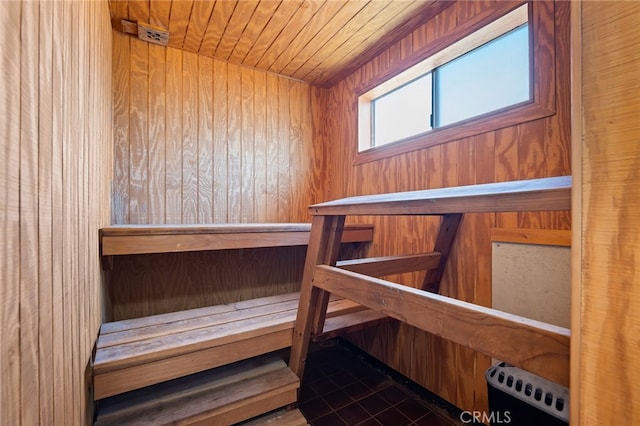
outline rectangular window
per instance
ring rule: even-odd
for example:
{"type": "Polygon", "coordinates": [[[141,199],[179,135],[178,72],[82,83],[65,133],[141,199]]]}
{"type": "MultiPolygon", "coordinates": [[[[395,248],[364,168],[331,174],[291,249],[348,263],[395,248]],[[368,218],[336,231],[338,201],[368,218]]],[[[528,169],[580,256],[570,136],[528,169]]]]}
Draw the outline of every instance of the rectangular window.
{"type": "Polygon", "coordinates": [[[358,140],[359,162],[417,149],[434,144],[427,141],[432,136],[436,143],[443,143],[443,138],[455,139],[457,129],[463,129],[460,138],[508,125],[531,104],[532,117],[551,112],[537,103],[542,99],[536,99],[535,80],[540,75],[533,51],[535,44],[529,19],[529,3],[525,3],[470,34],[463,36],[448,46],[359,96],[358,101],[358,140]],[[401,146],[405,144],[411,148],[404,150],[401,146]],[[499,119],[507,116],[509,122],[499,119]]]}

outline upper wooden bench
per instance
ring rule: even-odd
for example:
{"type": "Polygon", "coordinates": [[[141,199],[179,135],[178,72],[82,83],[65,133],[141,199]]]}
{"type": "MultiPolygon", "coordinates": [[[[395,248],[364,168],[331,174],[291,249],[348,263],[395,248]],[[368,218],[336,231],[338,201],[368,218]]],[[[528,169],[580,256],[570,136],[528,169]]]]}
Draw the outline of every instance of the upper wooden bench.
{"type": "Polygon", "coordinates": [[[567,386],[569,382],[569,361],[570,333],[568,329],[439,295],[439,284],[460,222],[465,213],[516,212],[571,210],[571,176],[547,178],[345,198],[311,206],[312,229],[303,276],[298,314],[295,326],[290,365],[297,376],[302,378],[310,335],[323,329],[329,294],[340,296],[426,331],[567,386]],[[344,268],[337,261],[339,241],[342,235],[346,216],[360,216],[364,215],[437,215],[443,217],[431,256],[432,262],[420,290],[370,276],[366,270],[376,271],[377,276],[384,276],[386,268],[398,274],[400,265],[412,265],[414,255],[380,259],[358,260],[365,268],[344,268]]]}
{"type": "MultiPolygon", "coordinates": [[[[252,223],[248,224],[172,225],[115,225],[100,229],[99,236],[104,268],[111,266],[110,257],[116,255],[163,253],[252,248],[299,246],[308,244],[312,225],[308,223],[252,223]]],[[[369,225],[347,225],[342,238],[342,243],[370,242],[373,238],[373,227],[369,225]]]]}

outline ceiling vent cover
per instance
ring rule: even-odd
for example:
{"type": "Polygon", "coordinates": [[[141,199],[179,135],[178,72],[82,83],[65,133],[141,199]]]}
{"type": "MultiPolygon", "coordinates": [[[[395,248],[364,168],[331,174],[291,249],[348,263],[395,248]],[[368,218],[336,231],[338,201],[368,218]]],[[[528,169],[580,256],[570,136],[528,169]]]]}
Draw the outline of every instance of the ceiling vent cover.
{"type": "Polygon", "coordinates": [[[137,26],[138,32],[138,38],[141,40],[160,45],[167,46],[169,38],[169,34],[166,29],[139,22],[137,26]]]}

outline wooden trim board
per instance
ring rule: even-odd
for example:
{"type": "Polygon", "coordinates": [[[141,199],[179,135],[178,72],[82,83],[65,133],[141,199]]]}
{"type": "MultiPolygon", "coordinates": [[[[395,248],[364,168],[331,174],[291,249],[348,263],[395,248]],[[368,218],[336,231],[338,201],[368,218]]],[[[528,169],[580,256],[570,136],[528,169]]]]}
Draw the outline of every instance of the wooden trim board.
{"type": "Polygon", "coordinates": [[[491,240],[499,242],[518,243],[556,246],[571,247],[571,230],[540,229],[509,228],[491,228],[491,240]]]}
{"type": "MultiPolygon", "coordinates": [[[[268,224],[174,225],[137,225],[115,226],[100,229],[102,256],[196,251],[308,245],[312,225],[302,223],[280,224],[268,224]]],[[[341,243],[366,242],[373,240],[373,227],[369,225],[346,225],[341,243]]]]}

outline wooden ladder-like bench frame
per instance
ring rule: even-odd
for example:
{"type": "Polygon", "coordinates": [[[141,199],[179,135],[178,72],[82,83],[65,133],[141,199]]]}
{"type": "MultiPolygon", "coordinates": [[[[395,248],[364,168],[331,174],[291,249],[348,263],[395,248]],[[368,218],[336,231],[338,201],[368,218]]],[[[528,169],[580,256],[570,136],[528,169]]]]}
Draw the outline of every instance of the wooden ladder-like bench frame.
{"type": "Polygon", "coordinates": [[[311,206],[310,211],[313,216],[311,234],[303,276],[298,313],[294,330],[290,367],[302,380],[310,336],[323,330],[330,293],[335,294],[421,329],[567,386],[569,382],[569,359],[570,333],[568,329],[483,307],[436,294],[457,227],[464,213],[571,210],[571,176],[548,178],[347,198],[311,206]],[[412,264],[412,255],[391,258],[359,260],[357,269],[347,270],[337,263],[339,244],[344,229],[345,217],[361,215],[438,215],[443,216],[432,259],[432,270],[427,273],[422,289],[416,289],[366,275],[368,270],[382,272],[388,269],[390,274],[400,273],[402,263],[412,264]]]}
{"type": "MultiPolygon", "coordinates": [[[[299,296],[297,292],[253,299],[221,305],[199,308],[102,324],[93,360],[94,399],[101,399],[291,346],[299,296]]],[[[100,244],[103,267],[113,268],[112,256],[121,255],[294,246],[308,245],[311,228],[310,223],[253,223],[248,224],[172,225],[118,225],[100,229],[100,244]]],[[[322,338],[334,337],[346,331],[359,329],[386,319],[384,315],[366,309],[350,301],[335,297],[331,304],[329,321],[322,338]]],[[[367,243],[373,240],[373,227],[369,225],[348,226],[341,238],[342,243],[367,243]]],[[[344,261],[347,267],[358,268],[357,261],[344,261]]]]}

